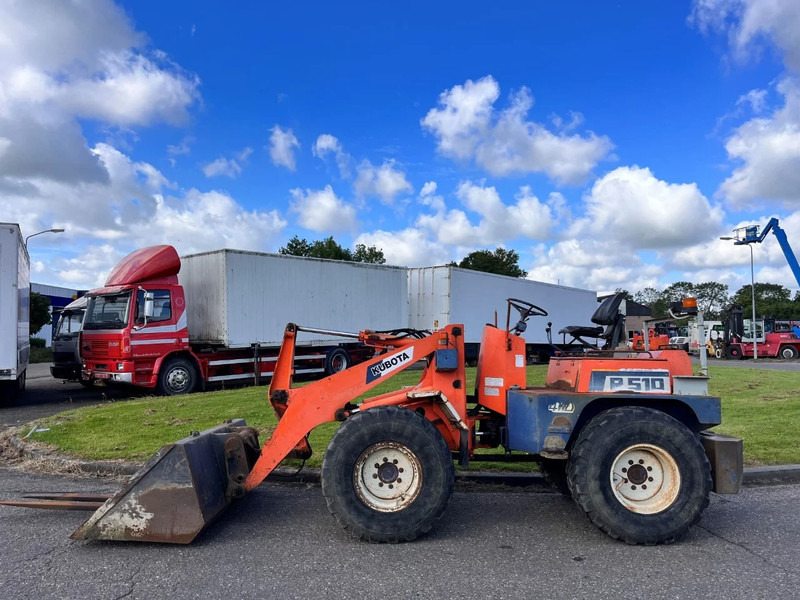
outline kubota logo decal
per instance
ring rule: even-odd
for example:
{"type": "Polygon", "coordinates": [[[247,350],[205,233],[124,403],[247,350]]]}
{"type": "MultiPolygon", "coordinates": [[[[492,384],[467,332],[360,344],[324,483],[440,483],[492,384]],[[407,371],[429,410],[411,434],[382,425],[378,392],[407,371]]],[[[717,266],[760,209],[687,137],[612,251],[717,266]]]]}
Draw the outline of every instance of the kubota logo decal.
{"type": "Polygon", "coordinates": [[[383,376],[404,366],[413,361],[414,352],[412,347],[391,356],[384,358],[379,362],[371,366],[367,372],[366,383],[370,383],[383,376]]]}

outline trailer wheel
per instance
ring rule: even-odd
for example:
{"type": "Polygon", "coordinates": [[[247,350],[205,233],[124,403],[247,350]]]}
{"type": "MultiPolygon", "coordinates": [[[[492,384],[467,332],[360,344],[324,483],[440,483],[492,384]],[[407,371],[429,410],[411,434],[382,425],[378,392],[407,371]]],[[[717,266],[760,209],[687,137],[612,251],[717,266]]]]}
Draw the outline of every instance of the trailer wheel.
{"type": "Polygon", "coordinates": [[[332,375],[345,370],[351,366],[352,362],[350,355],[344,348],[336,348],[327,355],[325,362],[325,375],[332,375]]]}
{"type": "Polygon", "coordinates": [[[791,360],[798,358],[798,351],[796,347],[787,345],[781,347],[779,351],[780,357],[784,359],[791,360]]]}
{"type": "Polygon", "coordinates": [[[367,410],[353,416],[343,423],[331,440],[324,456],[321,476],[323,493],[329,510],[341,526],[354,537],[377,543],[394,543],[410,541],[429,531],[443,513],[454,486],[454,467],[450,450],[438,430],[423,416],[405,408],[387,406],[367,410]]]}
{"type": "Polygon", "coordinates": [[[197,386],[198,380],[197,370],[189,360],[182,358],[173,358],[166,361],[159,373],[157,387],[159,394],[168,396],[192,393],[197,386]]]}
{"type": "Polygon", "coordinates": [[[737,344],[733,344],[726,347],[726,358],[731,359],[737,360],[742,358],[742,351],[741,347],[737,344]]]}
{"type": "Polygon", "coordinates": [[[695,434],[673,417],[654,409],[638,407],[620,407],[603,412],[590,421],[581,432],[575,444],[568,468],[568,477],[574,500],[593,523],[610,536],[630,544],[647,544],[671,543],[682,535],[697,521],[708,504],[712,484],[710,466],[702,445],[695,434]]]}

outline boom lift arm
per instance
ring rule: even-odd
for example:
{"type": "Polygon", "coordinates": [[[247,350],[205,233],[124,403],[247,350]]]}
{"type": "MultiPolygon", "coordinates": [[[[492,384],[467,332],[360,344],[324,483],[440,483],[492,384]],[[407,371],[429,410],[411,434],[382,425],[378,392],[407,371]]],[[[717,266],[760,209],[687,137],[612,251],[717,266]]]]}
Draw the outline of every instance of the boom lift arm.
{"type": "Polygon", "coordinates": [[[767,225],[759,232],[759,225],[749,226],[745,228],[745,234],[743,239],[738,239],[733,243],[736,245],[747,245],[753,243],[762,243],[767,235],[771,231],[775,235],[797,282],[800,286],[800,265],[787,239],[786,233],[779,225],[779,220],[776,218],[771,218],[767,225]]]}

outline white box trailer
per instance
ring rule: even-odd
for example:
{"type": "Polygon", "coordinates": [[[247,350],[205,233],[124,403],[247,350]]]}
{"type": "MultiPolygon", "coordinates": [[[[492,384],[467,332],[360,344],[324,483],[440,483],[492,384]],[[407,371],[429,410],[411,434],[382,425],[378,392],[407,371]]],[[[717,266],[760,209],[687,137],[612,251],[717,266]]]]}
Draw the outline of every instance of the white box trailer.
{"type": "MultiPolygon", "coordinates": [[[[246,348],[253,345],[278,346],[282,343],[285,326],[290,322],[309,327],[356,333],[363,329],[386,330],[408,327],[408,282],[405,268],[399,267],[233,250],[228,249],[183,256],[178,280],[185,290],[190,341],[194,344],[206,344],[232,348],[246,348]]],[[[325,345],[342,343],[342,337],[303,333],[298,338],[298,345],[325,345]]]]}
{"type": "Polygon", "coordinates": [[[30,357],[29,325],[30,309],[30,260],[18,225],[13,223],[0,223],[0,401],[11,399],[25,387],[26,372],[30,357]]]}
{"type": "MultiPolygon", "coordinates": [[[[547,317],[532,319],[524,335],[529,357],[543,360],[550,356],[554,349],[549,342],[546,329],[550,322],[554,343],[559,347],[561,340],[557,333],[561,328],[571,325],[589,325],[591,317],[598,305],[596,292],[582,289],[447,266],[412,268],[408,270],[409,304],[409,327],[421,329],[436,329],[452,323],[464,324],[468,357],[476,358],[483,325],[494,322],[496,310],[499,327],[505,327],[507,298],[515,298],[530,302],[543,308],[549,313],[547,317]]],[[[514,312],[512,319],[519,316],[514,312]]]]}

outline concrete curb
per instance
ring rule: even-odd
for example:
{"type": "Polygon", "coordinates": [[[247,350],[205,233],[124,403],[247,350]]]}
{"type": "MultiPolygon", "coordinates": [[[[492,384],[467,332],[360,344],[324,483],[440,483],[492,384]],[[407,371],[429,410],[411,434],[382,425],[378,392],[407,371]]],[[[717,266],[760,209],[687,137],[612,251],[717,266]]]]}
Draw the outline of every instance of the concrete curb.
{"type": "MultiPolygon", "coordinates": [[[[126,462],[79,460],[29,447],[20,438],[11,437],[11,444],[23,457],[58,464],[63,471],[76,470],[85,474],[100,477],[132,476],[141,468],[142,464],[126,462]]],[[[456,471],[456,484],[503,485],[511,487],[549,486],[540,473],[500,472],[468,472],[456,471]]],[[[796,483],[800,482],[800,465],[781,465],[777,466],[744,468],[743,486],[763,486],[796,483]]],[[[271,481],[305,484],[320,484],[320,469],[304,468],[301,472],[290,469],[277,470],[267,478],[271,481]]]]}

